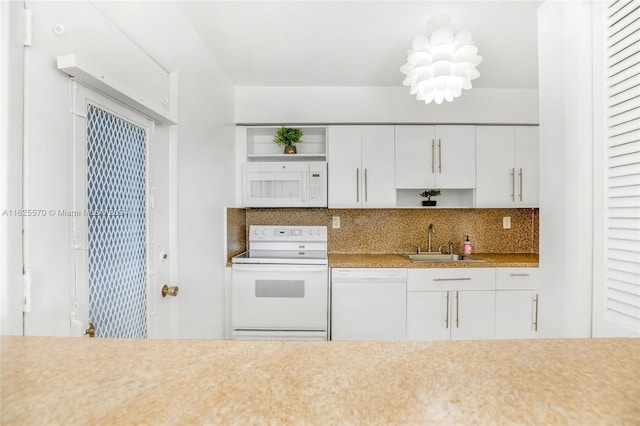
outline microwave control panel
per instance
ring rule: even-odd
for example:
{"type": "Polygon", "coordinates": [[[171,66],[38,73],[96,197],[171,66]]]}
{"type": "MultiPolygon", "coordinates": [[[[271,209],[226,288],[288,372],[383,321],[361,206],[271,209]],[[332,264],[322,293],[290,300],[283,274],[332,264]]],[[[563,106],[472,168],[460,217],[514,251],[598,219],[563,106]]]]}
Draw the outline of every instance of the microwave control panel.
{"type": "Polygon", "coordinates": [[[310,201],[315,201],[322,200],[323,196],[323,174],[320,172],[314,172],[310,172],[309,187],[310,201]]]}

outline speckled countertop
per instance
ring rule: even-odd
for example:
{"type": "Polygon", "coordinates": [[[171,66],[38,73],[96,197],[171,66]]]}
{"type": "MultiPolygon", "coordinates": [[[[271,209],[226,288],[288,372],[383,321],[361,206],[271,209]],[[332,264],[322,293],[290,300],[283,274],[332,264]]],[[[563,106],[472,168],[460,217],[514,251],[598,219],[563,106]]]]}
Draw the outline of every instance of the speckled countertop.
{"type": "Polygon", "coordinates": [[[502,424],[640,425],[640,339],[578,339],[499,341],[404,342],[260,342],[185,340],[132,340],[29,337],[1,337],[1,424],[48,424],[311,424],[437,424],[441,425],[502,424]]]}
{"type": "Polygon", "coordinates": [[[482,268],[485,267],[538,267],[538,254],[519,254],[497,253],[478,253],[470,256],[481,261],[432,262],[414,262],[399,254],[329,254],[329,266],[334,267],[367,268],[365,267],[388,268],[411,268],[464,267],[482,268]]]}

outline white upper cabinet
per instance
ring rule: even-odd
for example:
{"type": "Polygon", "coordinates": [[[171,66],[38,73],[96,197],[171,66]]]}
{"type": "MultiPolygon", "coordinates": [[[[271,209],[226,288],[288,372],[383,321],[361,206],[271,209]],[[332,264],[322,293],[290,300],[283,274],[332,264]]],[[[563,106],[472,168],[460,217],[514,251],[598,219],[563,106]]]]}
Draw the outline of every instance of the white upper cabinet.
{"type": "Polygon", "coordinates": [[[455,125],[432,126],[426,125],[397,125],[396,129],[395,146],[395,168],[396,188],[408,188],[425,189],[429,188],[454,189],[475,188],[475,126],[455,125]]]}
{"type": "Polygon", "coordinates": [[[532,126],[520,126],[515,128],[515,166],[518,191],[516,201],[516,206],[521,207],[539,207],[539,128],[532,126]]]}
{"type": "Polygon", "coordinates": [[[394,127],[385,125],[347,126],[329,126],[328,133],[328,204],[330,208],[367,207],[373,208],[388,207],[395,207],[396,196],[395,192],[393,160],[394,156],[394,127]]]}
{"type": "Polygon", "coordinates": [[[478,126],[476,132],[476,207],[537,207],[539,203],[539,171],[538,128],[533,126],[478,126]]]}

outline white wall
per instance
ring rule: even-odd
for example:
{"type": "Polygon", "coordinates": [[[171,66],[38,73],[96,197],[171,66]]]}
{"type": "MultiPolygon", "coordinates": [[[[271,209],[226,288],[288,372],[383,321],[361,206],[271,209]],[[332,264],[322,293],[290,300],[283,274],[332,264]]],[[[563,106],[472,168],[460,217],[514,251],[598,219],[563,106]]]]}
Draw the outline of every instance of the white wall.
{"type": "MultiPolygon", "coordinates": [[[[157,126],[151,148],[152,191],[156,206],[155,235],[155,257],[162,251],[170,254],[167,262],[156,262],[156,288],[151,288],[152,296],[158,295],[162,283],[180,285],[179,297],[162,299],[157,303],[158,337],[222,338],[223,333],[224,249],[214,241],[222,241],[224,205],[231,204],[233,193],[233,172],[233,86],[174,4],[137,2],[92,3],[81,2],[33,2],[33,45],[26,50],[25,90],[25,208],[72,209],[72,156],[73,140],[68,77],[54,68],[56,55],[75,53],[143,95],[161,103],[163,98],[174,99],[179,106],[177,128],[157,126]],[[57,35],[51,30],[56,23],[65,26],[64,35],[57,35]],[[170,82],[177,81],[177,91],[171,93],[170,82]]],[[[33,311],[26,316],[26,335],[69,335],[70,287],[73,282],[73,251],[71,247],[71,219],[47,217],[27,220],[25,237],[26,266],[33,274],[33,311]]]]}
{"type": "Polygon", "coordinates": [[[449,103],[426,105],[409,94],[409,87],[236,87],[235,122],[244,124],[259,123],[439,123],[538,124],[538,90],[482,89],[473,89],[463,92],[462,96],[449,103]]]}
{"type": "Polygon", "coordinates": [[[22,95],[23,75],[22,4],[18,2],[0,2],[0,215],[0,278],[0,335],[22,335],[22,217],[4,215],[5,210],[22,209],[22,95]]]}
{"type": "Polygon", "coordinates": [[[589,1],[565,2],[547,1],[540,7],[538,15],[539,35],[540,147],[541,180],[540,185],[540,272],[541,276],[540,329],[542,334],[548,337],[587,337],[591,335],[592,242],[593,175],[592,154],[592,109],[591,6],[589,1]]]}

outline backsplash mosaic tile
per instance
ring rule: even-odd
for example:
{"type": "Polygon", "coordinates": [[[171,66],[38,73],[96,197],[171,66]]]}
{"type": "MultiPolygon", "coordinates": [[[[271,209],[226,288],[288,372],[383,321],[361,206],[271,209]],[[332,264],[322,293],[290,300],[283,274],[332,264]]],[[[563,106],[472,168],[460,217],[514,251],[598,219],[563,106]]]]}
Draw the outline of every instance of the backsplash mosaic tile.
{"type": "Polygon", "coordinates": [[[246,234],[250,225],[326,225],[329,231],[329,253],[405,253],[415,251],[418,244],[423,251],[427,251],[427,232],[429,224],[433,224],[436,232],[432,237],[432,250],[437,250],[439,246],[454,242],[454,252],[461,252],[464,239],[468,235],[472,245],[472,251],[478,253],[538,253],[539,243],[539,210],[531,208],[520,209],[265,209],[250,208],[246,210],[246,234]],[[333,216],[339,216],[341,224],[340,229],[333,229],[331,225],[333,216]],[[503,229],[503,217],[511,217],[511,229],[503,229]]]}
{"type": "Polygon", "coordinates": [[[227,208],[227,228],[226,232],[227,236],[227,260],[234,256],[247,250],[246,237],[247,220],[246,217],[246,209],[242,208],[227,208]]]}

